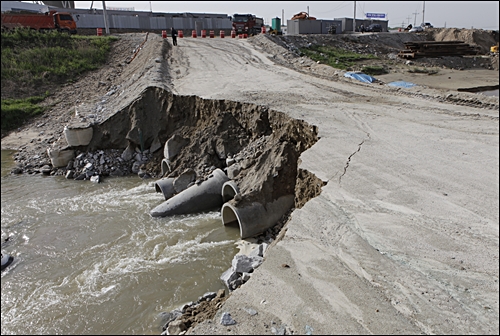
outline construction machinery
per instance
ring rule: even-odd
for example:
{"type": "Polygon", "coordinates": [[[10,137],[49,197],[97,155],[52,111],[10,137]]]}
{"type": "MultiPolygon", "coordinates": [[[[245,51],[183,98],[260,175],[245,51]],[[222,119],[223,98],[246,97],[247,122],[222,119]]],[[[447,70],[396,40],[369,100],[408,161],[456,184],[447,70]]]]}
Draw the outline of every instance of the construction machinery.
{"type": "Polygon", "coordinates": [[[269,33],[272,35],[282,35],[281,26],[281,19],[278,17],[276,17],[272,19],[271,31],[270,29],[269,33]]]}
{"type": "Polygon", "coordinates": [[[234,31],[238,34],[242,34],[255,35],[261,33],[264,22],[262,18],[259,18],[252,14],[234,14],[232,17],[232,26],[234,31]]]}
{"type": "Polygon", "coordinates": [[[495,45],[490,47],[490,53],[493,54],[498,54],[499,45],[498,43],[495,45]]]}
{"type": "Polygon", "coordinates": [[[70,13],[53,11],[54,10],[44,13],[1,13],[1,21],[2,31],[23,27],[40,31],[49,31],[54,30],[71,34],[77,34],[77,28],[76,23],[70,13]]]}
{"type": "Polygon", "coordinates": [[[316,20],[316,18],[314,17],[308,16],[310,15],[306,12],[301,12],[296,14],[290,19],[293,20],[297,20],[295,19],[304,20],[316,20]]]}

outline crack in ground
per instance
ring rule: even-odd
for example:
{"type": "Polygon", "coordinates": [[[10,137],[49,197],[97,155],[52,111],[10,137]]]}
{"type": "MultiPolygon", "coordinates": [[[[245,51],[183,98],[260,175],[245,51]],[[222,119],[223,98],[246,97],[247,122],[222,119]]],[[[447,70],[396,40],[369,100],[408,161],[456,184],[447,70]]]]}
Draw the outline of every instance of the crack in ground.
{"type": "MultiPolygon", "coordinates": [[[[345,167],[344,165],[344,170],[342,174],[339,178],[339,185],[341,182],[342,177],[346,174],[347,170],[347,169],[349,166],[351,159],[354,155],[360,151],[362,146],[367,139],[363,139],[363,141],[362,142],[358,144],[358,149],[349,156],[347,160],[345,167]]],[[[368,133],[367,132],[368,139],[370,138],[370,134],[368,133]]]]}

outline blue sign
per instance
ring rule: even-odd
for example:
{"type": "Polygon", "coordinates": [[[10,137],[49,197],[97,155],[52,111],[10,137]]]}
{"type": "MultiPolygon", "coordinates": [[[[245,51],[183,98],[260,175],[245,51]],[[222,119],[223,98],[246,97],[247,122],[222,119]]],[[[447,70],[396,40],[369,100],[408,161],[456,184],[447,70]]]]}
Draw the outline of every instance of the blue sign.
{"type": "Polygon", "coordinates": [[[382,13],[366,13],[366,18],[375,18],[384,19],[386,18],[386,14],[382,13]]]}

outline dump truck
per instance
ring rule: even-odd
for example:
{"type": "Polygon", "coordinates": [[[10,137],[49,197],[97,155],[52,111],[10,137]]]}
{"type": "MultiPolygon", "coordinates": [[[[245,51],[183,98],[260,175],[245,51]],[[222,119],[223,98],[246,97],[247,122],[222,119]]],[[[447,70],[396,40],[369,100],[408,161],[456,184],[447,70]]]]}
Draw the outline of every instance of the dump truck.
{"type": "Polygon", "coordinates": [[[262,18],[259,18],[252,14],[234,14],[232,17],[232,26],[234,31],[238,34],[242,34],[255,35],[261,33],[264,22],[262,18]]]}
{"type": "Polygon", "coordinates": [[[77,34],[77,28],[76,23],[70,13],[53,11],[50,11],[45,13],[19,13],[9,12],[1,14],[1,21],[2,31],[15,29],[16,28],[27,28],[39,31],[51,31],[55,30],[66,33],[73,34],[77,34]]]}

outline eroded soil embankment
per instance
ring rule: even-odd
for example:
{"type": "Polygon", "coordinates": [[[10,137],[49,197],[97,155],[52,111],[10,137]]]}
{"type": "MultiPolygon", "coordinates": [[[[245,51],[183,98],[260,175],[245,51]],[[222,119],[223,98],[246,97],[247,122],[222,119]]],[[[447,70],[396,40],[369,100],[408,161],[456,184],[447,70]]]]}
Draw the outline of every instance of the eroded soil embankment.
{"type": "MultiPolygon", "coordinates": [[[[317,141],[317,127],[302,121],[293,119],[284,114],[259,105],[223,100],[211,100],[193,96],[179,96],[159,87],[148,87],[129,105],[98,124],[93,125],[93,136],[89,145],[66,149],[73,149],[76,157],[64,167],[46,169],[50,160],[46,152],[28,153],[21,151],[15,157],[20,164],[16,169],[17,173],[40,173],[89,178],[93,175],[107,176],[136,174],[139,167],[141,176],[156,178],[165,177],[177,177],[190,168],[196,173],[196,180],[203,180],[216,168],[223,169],[238,186],[242,197],[239,201],[243,203],[257,201],[265,204],[285,195],[295,195],[295,206],[302,206],[310,198],[319,194],[323,182],[316,180],[309,174],[298,169],[299,155],[317,141]],[[175,137],[178,149],[174,158],[170,154],[167,171],[162,172],[162,161],[165,157],[165,142],[175,137]],[[90,174],[86,167],[93,166],[90,174]],[[66,175],[70,169],[72,174],[66,175]]],[[[58,143],[65,143],[63,136],[58,143]]]]}
{"type": "MultiPolygon", "coordinates": [[[[178,96],[159,88],[150,87],[142,93],[141,97],[124,110],[116,114],[107,121],[95,127],[92,142],[88,145],[91,151],[108,148],[125,148],[134,149],[139,147],[150,148],[155,143],[163,145],[173,137],[179,145],[178,155],[169,158],[169,169],[162,176],[174,177],[178,176],[187,169],[194,170],[198,179],[202,179],[215,168],[224,169],[239,187],[242,197],[242,202],[249,201],[270,202],[284,195],[295,195],[297,178],[307,174],[298,172],[299,155],[317,141],[317,128],[303,121],[293,119],[282,113],[258,105],[224,100],[210,100],[192,96],[178,96]]],[[[162,177],[160,161],[165,157],[160,149],[154,158],[142,167],[152,176],[162,177]]],[[[317,186],[310,192],[306,191],[309,180],[305,186],[299,184],[300,195],[296,195],[296,204],[304,204],[302,196],[309,197],[318,193],[317,186]]]]}

